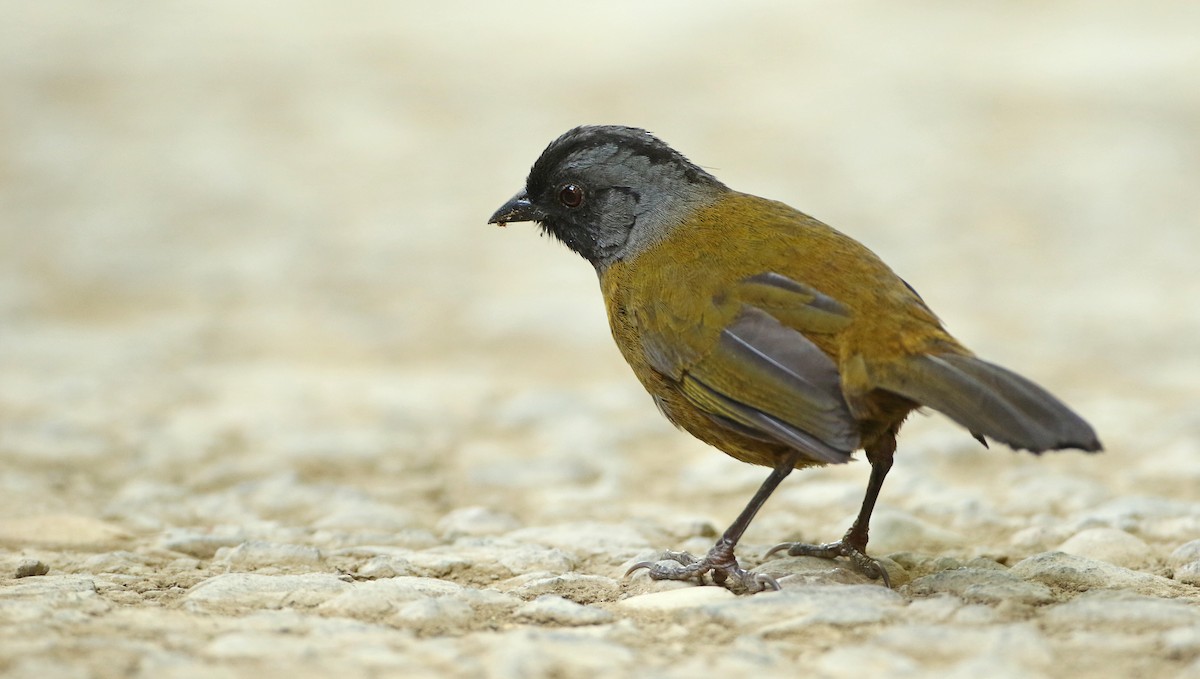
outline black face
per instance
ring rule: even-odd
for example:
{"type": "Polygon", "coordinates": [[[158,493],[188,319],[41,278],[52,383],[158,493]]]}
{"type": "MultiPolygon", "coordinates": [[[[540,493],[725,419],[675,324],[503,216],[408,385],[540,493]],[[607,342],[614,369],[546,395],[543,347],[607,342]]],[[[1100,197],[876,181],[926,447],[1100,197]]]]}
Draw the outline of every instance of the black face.
{"type": "Polygon", "coordinates": [[[618,256],[641,218],[670,196],[689,195],[699,187],[723,187],[718,181],[658,139],[641,129],[616,126],[588,126],[573,129],[551,143],[534,164],[527,179],[525,190],[493,215],[491,222],[536,221],[549,233],[597,266],[618,256]]]}
{"type": "MultiPolygon", "coordinates": [[[[629,200],[636,203],[638,196],[630,187],[603,186],[578,168],[572,169],[553,167],[535,175],[539,168],[536,164],[527,182],[526,193],[533,205],[540,210],[541,216],[537,221],[545,233],[552,235],[578,254],[593,262],[604,254],[596,227],[606,216],[599,210],[604,206],[610,207],[610,216],[615,213],[628,214],[628,210],[611,211],[614,196],[610,193],[625,191],[629,200]]],[[[620,231],[628,232],[634,226],[631,221],[621,226],[620,231]]]]}

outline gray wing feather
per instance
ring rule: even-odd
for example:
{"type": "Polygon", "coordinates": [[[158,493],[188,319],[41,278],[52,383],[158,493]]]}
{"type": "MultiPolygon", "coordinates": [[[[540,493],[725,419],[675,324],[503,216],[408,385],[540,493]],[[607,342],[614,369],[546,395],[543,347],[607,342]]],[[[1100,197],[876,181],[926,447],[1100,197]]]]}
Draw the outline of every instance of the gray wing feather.
{"type": "Polygon", "coordinates": [[[801,450],[827,462],[845,462],[859,445],[857,424],[844,400],[836,364],[802,333],[782,325],[771,314],[747,305],[733,323],[723,330],[715,355],[700,364],[689,376],[716,398],[721,406],[715,414],[726,420],[731,420],[761,438],[772,439],[801,450]],[[731,389],[708,378],[706,372],[725,373],[735,370],[744,389],[731,389]]]}

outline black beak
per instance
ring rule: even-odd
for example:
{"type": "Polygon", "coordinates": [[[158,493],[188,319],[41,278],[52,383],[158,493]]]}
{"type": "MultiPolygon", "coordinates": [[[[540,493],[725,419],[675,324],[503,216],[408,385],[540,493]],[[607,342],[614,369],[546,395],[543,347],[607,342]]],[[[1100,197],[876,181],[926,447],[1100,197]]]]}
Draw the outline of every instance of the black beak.
{"type": "Polygon", "coordinates": [[[527,196],[526,192],[521,190],[494,213],[488,221],[489,224],[497,224],[502,227],[511,222],[522,222],[541,221],[545,216],[543,212],[532,204],[527,196]]]}

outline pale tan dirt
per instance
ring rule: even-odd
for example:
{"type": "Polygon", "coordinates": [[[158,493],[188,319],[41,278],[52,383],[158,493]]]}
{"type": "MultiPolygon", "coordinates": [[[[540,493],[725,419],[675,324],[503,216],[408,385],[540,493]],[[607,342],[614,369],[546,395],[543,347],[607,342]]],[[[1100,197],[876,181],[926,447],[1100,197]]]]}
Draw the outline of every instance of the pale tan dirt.
{"type": "MultiPolygon", "coordinates": [[[[1189,2],[889,3],[401,3],[373,2],[11,3],[0,31],[0,674],[8,676],[610,676],[724,671],[739,676],[1183,676],[1200,671],[1200,635],[1188,631],[1200,592],[1170,555],[1200,534],[1200,4],[1189,2]],[[603,122],[646,126],[736,188],[786,201],[863,240],[894,266],[973,350],[1043,382],[1095,423],[1107,452],[1036,457],[982,449],[943,417],[916,417],[907,430],[880,506],[873,549],[903,565],[895,602],[860,597],[873,617],[769,626],[748,608],[735,615],[639,609],[617,601],[656,588],[622,568],[657,547],[704,549],[765,476],[675,432],[657,413],[612,347],[591,268],[528,225],[484,226],[548,141],[574,124],[603,122]],[[1050,589],[1001,597],[907,586],[916,578],[962,565],[1009,567],[1072,540],[1091,557],[1130,569],[1082,578],[1020,575],[1050,589]],[[426,575],[468,588],[406,607],[371,609],[371,594],[338,607],[322,603],[341,591],[398,575],[426,575]],[[528,601],[551,592],[598,609],[521,608],[488,588],[528,601]],[[223,573],[300,578],[255,580],[256,594],[220,597],[223,573]],[[527,583],[569,572],[588,577],[527,583]]],[[[752,566],[777,540],[837,538],[856,509],[867,472],[863,463],[794,474],[751,527],[741,553],[752,566]]],[[[838,569],[816,579],[851,586],[864,580],[838,569]]]]}

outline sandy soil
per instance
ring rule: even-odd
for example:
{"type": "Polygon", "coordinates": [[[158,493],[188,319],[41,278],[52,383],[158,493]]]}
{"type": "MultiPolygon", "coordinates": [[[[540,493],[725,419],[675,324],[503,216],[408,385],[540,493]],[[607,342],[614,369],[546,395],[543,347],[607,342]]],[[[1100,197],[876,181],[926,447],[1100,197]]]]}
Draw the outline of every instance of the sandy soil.
{"type": "Polygon", "coordinates": [[[732,673],[739,676],[1200,676],[1200,201],[1200,8],[1193,2],[891,3],[605,3],[594,6],[292,2],[24,3],[0,26],[0,675],[15,677],[428,676],[561,677],[732,673]],[[611,346],[593,274],[584,262],[521,224],[502,231],[484,225],[550,138],[584,121],[647,126],[736,188],[790,202],[866,242],[914,285],[968,346],[1047,385],[1095,423],[1107,452],[1036,457],[982,449],[947,420],[929,415],[909,424],[877,515],[872,548],[897,570],[894,592],[822,560],[760,558],[780,539],[831,540],[844,530],[860,501],[867,465],[805,471],[789,479],[745,537],[743,560],[782,577],[784,592],[750,597],[621,575],[628,564],[666,547],[703,551],[765,476],[675,432],[658,414],[611,346]]]}

